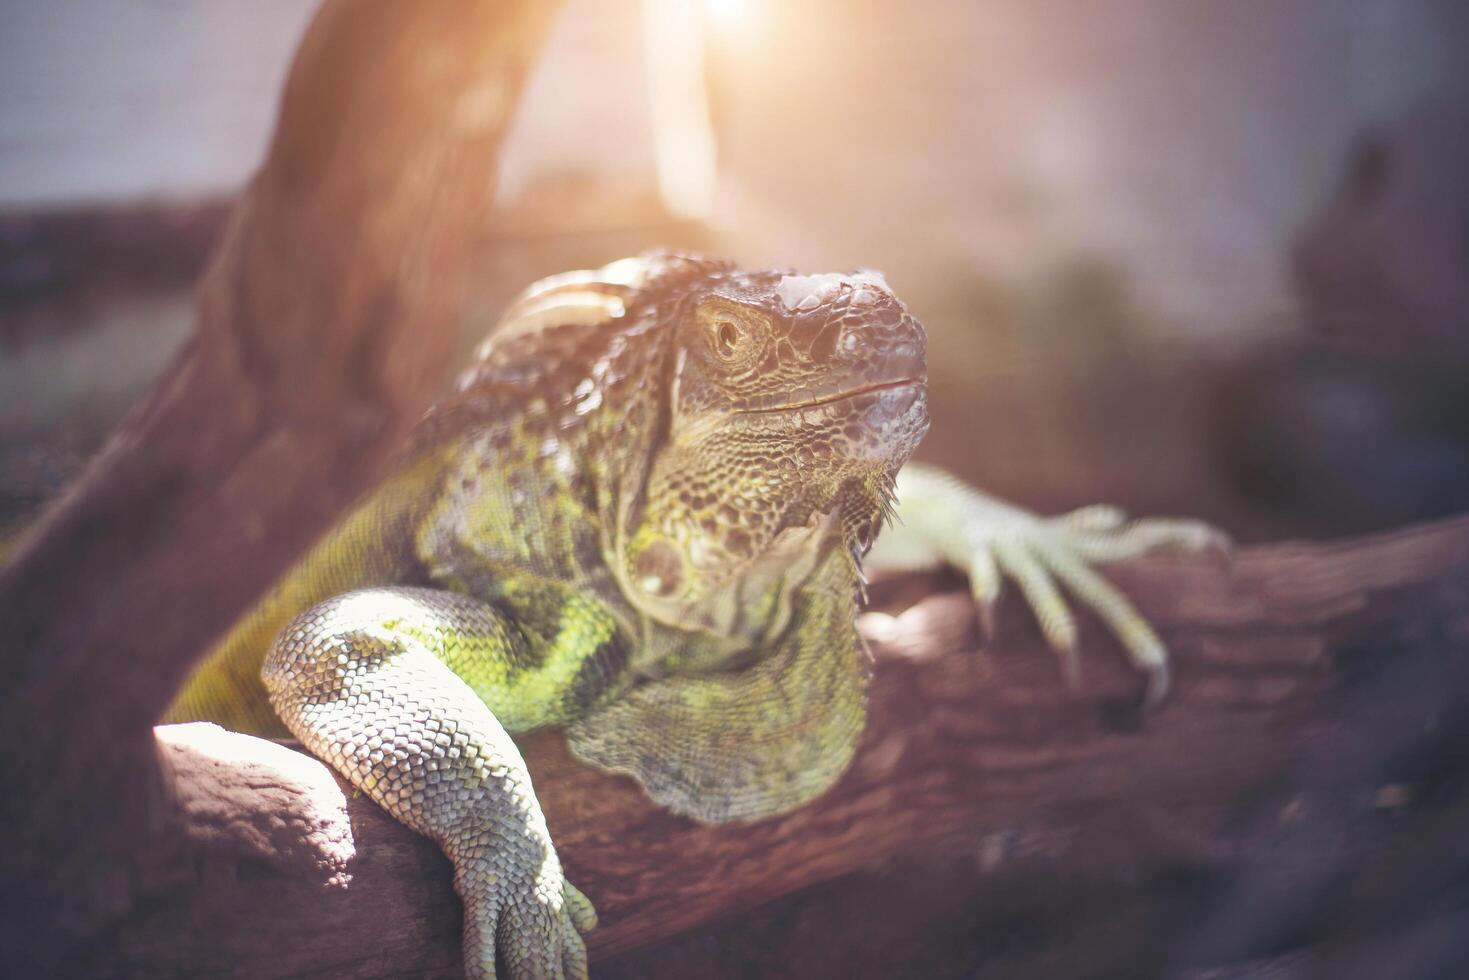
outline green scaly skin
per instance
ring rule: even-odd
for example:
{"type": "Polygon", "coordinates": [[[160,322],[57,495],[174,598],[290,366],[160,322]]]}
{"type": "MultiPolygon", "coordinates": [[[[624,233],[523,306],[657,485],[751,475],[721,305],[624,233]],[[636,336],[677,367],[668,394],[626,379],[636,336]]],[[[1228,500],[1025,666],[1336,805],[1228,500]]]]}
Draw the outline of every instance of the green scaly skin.
{"type": "MultiPolygon", "coordinates": [[[[210,720],[260,734],[292,733],[400,821],[437,841],[453,862],[465,912],[464,949],[468,976],[585,977],[584,932],[596,923],[590,903],[564,877],[512,733],[564,725],[572,752],[593,765],[634,776],[656,802],[701,821],[753,820],[795,808],[823,792],[846,770],[864,723],[867,662],[855,627],[862,559],[894,507],[894,480],[927,428],[923,330],[877,276],[794,277],[681,255],[655,254],[540,282],[520,297],[451,396],[429,413],[393,476],[354,510],[203,662],[165,720],[210,720]]],[[[1209,545],[1213,533],[1189,522],[1124,527],[1116,511],[1093,509],[1049,522],[989,499],[935,471],[909,468],[899,515],[911,525],[882,563],[907,568],[954,560],[970,570],[982,609],[992,602],[1002,573],[1020,581],[1056,648],[1070,651],[1075,635],[1052,575],[1105,615],[1158,688],[1167,661],[1146,623],[1085,564],[1167,544],[1209,545]]]]}

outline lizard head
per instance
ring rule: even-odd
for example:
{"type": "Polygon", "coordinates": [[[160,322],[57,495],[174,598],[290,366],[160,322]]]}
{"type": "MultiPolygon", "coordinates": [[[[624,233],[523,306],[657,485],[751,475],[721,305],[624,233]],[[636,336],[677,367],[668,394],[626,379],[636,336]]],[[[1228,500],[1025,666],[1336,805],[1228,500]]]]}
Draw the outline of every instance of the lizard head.
{"type": "Polygon", "coordinates": [[[925,339],[922,328],[876,272],[806,276],[721,269],[683,280],[660,306],[671,345],[667,432],[654,458],[639,519],[627,538],[625,577],[643,606],[664,619],[687,621],[691,613],[706,628],[732,632],[755,596],[779,592],[782,580],[794,584],[836,546],[857,560],[867,549],[889,513],[894,478],[927,429],[925,339]]]}

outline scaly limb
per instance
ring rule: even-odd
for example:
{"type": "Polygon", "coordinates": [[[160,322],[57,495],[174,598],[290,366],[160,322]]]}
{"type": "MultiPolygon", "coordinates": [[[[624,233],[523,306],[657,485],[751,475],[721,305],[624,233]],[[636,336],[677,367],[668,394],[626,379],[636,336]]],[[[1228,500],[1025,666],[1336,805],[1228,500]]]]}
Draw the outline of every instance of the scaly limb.
{"type": "Polygon", "coordinates": [[[453,863],[455,887],[464,904],[465,976],[482,980],[500,975],[515,978],[586,978],[587,966],[582,934],[596,925],[590,902],[564,876],[522,758],[491,704],[518,696],[530,722],[561,720],[563,699],[578,688],[558,675],[598,669],[596,653],[610,642],[596,616],[583,609],[565,613],[551,643],[530,639],[542,631],[510,620],[496,607],[455,593],[429,589],[387,588],[346,593],[312,608],[288,626],[269,652],[261,672],[274,707],[295,735],[399,821],[435,840],[453,863]]]}
{"type": "Polygon", "coordinates": [[[1163,549],[1191,552],[1228,548],[1229,540],[1221,531],[1197,520],[1163,518],[1130,521],[1120,509],[1104,505],[1088,506],[1058,517],[1044,518],[984,494],[942,470],[912,463],[901,470],[897,480],[897,508],[895,524],[882,533],[864,562],[871,570],[919,570],[946,563],[967,571],[985,636],[993,635],[994,609],[1006,577],[1019,585],[1049,645],[1059,655],[1067,684],[1074,688],[1081,682],[1075,618],[1062,593],[1063,586],[1081,603],[1098,614],[1118,638],[1132,661],[1147,677],[1146,704],[1154,705],[1167,695],[1170,677],[1166,647],[1129,599],[1091,567],[1163,549]]]}

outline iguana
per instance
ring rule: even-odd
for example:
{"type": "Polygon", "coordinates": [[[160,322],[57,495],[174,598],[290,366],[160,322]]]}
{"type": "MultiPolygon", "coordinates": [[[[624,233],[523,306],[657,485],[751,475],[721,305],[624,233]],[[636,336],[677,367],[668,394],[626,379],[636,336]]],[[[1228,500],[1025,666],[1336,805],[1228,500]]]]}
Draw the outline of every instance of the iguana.
{"type": "Polygon", "coordinates": [[[990,607],[1006,574],[1021,584],[1051,643],[1074,663],[1075,627],[1055,584],[1058,579],[1110,622],[1160,698],[1168,680],[1163,646],[1125,599],[1086,565],[1163,545],[1208,546],[1216,535],[1194,521],[1125,523],[1118,511],[1095,507],[1049,521],[997,502],[932,469],[904,465],[928,428],[924,330],[877,274],[802,276],[776,271],[745,272],[698,256],[657,253],[540,281],[516,300],[452,392],[426,416],[392,476],[364,499],[201,663],[165,720],[214,720],[246,732],[294,735],[400,821],[435,840],[451,860],[465,911],[463,947],[468,976],[584,976],[592,905],[564,876],[512,733],[564,725],[572,753],[592,765],[634,776],[657,803],[701,821],[753,820],[793,809],[825,791],[847,768],[864,724],[868,659],[854,623],[866,554],[889,517],[901,518],[866,562],[912,567],[950,561],[968,570],[982,610],[990,607]]]}

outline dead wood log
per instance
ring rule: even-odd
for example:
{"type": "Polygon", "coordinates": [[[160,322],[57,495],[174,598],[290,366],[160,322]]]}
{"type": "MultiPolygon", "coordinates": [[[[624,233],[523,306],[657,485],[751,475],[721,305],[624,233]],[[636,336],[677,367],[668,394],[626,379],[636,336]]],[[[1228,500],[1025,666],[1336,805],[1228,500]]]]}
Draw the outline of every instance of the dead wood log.
{"type": "Polygon", "coordinates": [[[485,231],[496,157],[519,90],[558,5],[530,0],[450,0],[410,5],[393,0],[327,0],[308,30],[289,74],[268,156],[243,196],[199,292],[197,333],[148,399],[0,572],[0,781],[5,793],[0,819],[0,947],[34,970],[92,940],[155,884],[144,869],[176,868],[165,817],[171,812],[151,728],[197,657],[356,496],[373,483],[443,382],[454,346],[468,249],[485,231]]]}
{"type": "MultiPolygon", "coordinates": [[[[924,598],[894,619],[863,619],[877,654],[870,725],[853,768],[832,792],[789,816],[744,826],[704,827],[658,810],[628,779],[593,772],[570,759],[558,732],[537,733],[523,744],[568,873],[597,903],[603,922],[590,941],[595,959],[689,929],[786,893],[919,850],[937,851],[992,874],[1028,867],[1088,871],[1240,865],[1314,804],[1298,770],[1317,772],[1316,788],[1342,782],[1335,748],[1361,758],[1423,728],[1416,709],[1390,700],[1378,712],[1346,710],[1340,693],[1384,660],[1402,655],[1402,637],[1428,638],[1427,655],[1409,663],[1419,684],[1464,688],[1469,616],[1469,517],[1348,542],[1251,547],[1226,562],[1209,558],[1139,561],[1115,572],[1175,651],[1178,680],[1173,698],[1155,715],[1135,711],[1139,683],[1094,622],[1087,632],[1086,685],[1079,697],[1066,696],[1053,658],[1039,646],[1018,602],[1002,612],[1006,630],[991,649],[976,649],[975,617],[962,589],[930,594],[931,579],[913,585],[924,598]]],[[[197,875],[171,884],[117,929],[102,973],[378,976],[456,972],[458,912],[444,859],[310,759],[288,750],[207,726],[159,728],[161,751],[177,790],[175,820],[188,833],[197,875]]],[[[1403,787],[1367,785],[1376,806],[1393,804],[1403,787]]]]}

